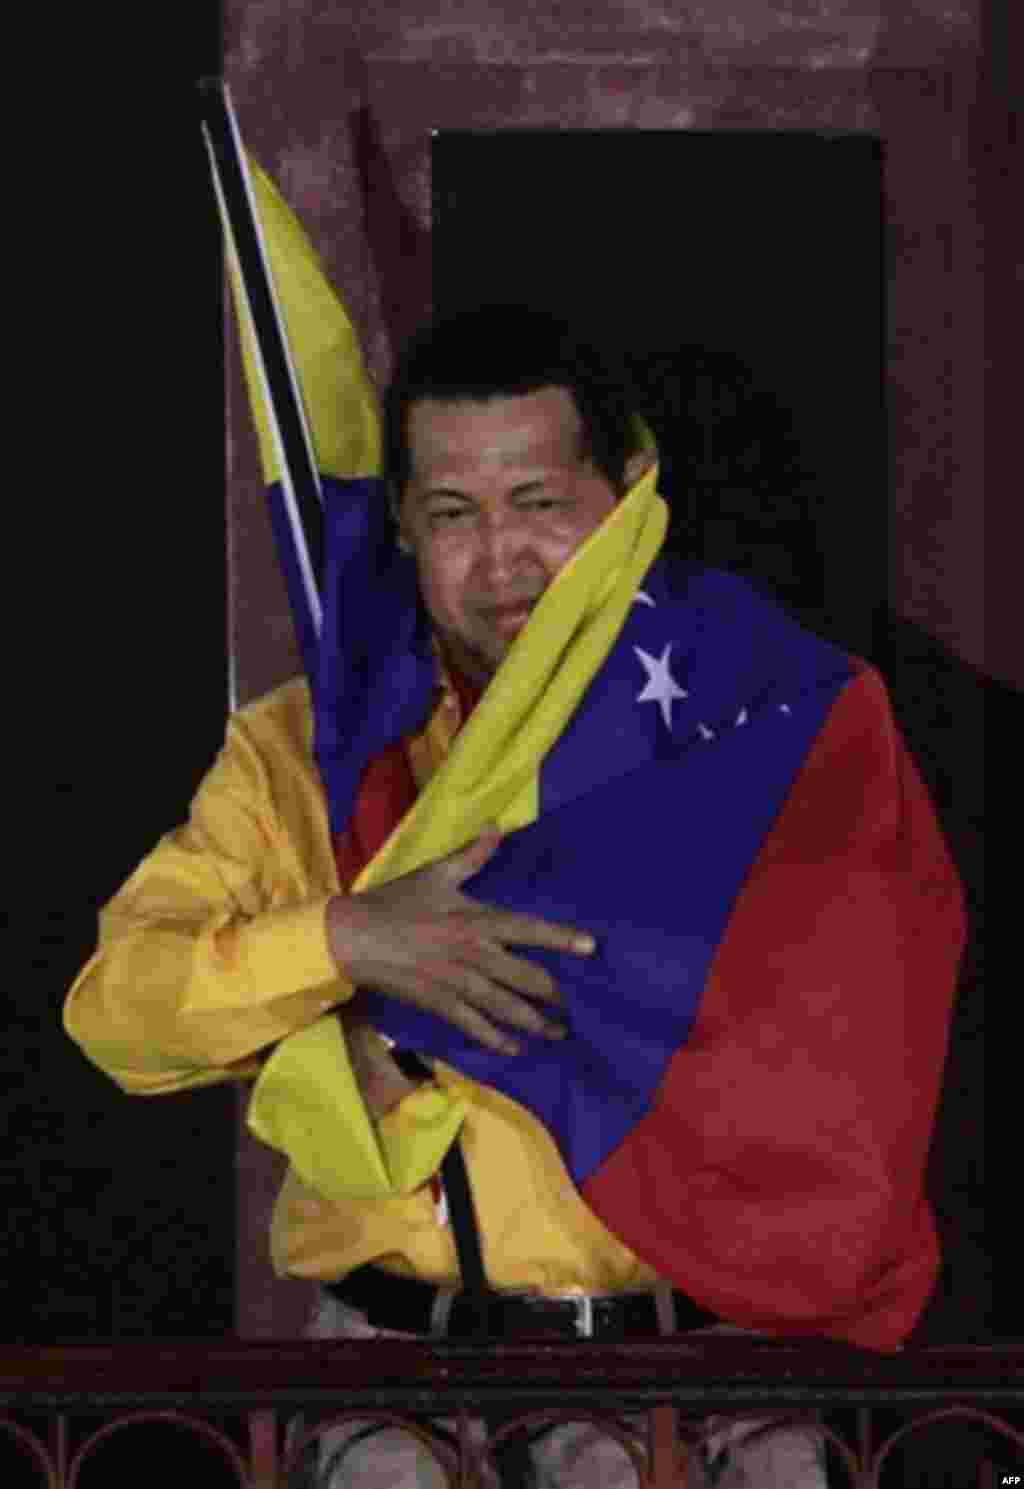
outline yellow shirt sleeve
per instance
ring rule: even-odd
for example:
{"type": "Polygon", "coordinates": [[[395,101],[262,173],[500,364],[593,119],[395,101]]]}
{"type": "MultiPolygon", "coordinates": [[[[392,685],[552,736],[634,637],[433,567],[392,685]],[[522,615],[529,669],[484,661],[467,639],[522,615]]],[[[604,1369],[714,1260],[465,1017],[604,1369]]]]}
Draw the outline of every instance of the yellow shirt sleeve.
{"type": "Polygon", "coordinates": [[[320,1017],[329,1007],[350,997],[353,990],[332,959],[326,932],[326,905],[338,886],[320,785],[310,746],[311,717],[306,682],[296,678],[230,719],[223,749],[198,789],[187,823],[164,837],[100,913],[97,950],[74,981],[66,1002],[63,1026],[87,1056],[129,1094],[161,1094],[255,1075],[261,1067],[258,1053],[320,1017]]]}
{"type": "MultiPolygon", "coordinates": [[[[312,751],[312,713],[306,680],[296,678],[230,719],[224,747],[196,794],[188,823],[166,836],[101,912],[98,949],[77,977],[66,1002],[65,1028],[89,1058],[129,1094],[163,1094],[259,1074],[268,1045],[279,1062],[288,1055],[287,1035],[324,1027],[324,1006],[348,999],[353,989],[334,965],[326,938],[326,901],[339,889],[324,795],[312,751]]],[[[401,1273],[453,1285],[459,1274],[450,1228],[439,1223],[418,1161],[424,1148],[435,1148],[437,1125],[461,1130],[492,1284],[507,1289],[618,1291],[649,1286],[652,1274],[591,1214],[573,1187],[552,1139],[532,1113],[441,1065],[436,1084],[422,1085],[378,1124],[338,1088],[333,1160],[344,1145],[349,1194],[309,1186],[293,1167],[275,1207],[270,1241],[279,1274],[333,1279],[372,1259],[401,1273]],[[411,1126],[423,1141],[409,1143],[411,1126]]],[[[455,718],[440,704],[422,734],[409,742],[418,784],[423,787],[449,749],[455,718]]],[[[296,1102],[281,1107],[286,1122],[307,1120],[309,1092],[303,1087],[296,1102]]],[[[331,1020],[343,1049],[343,1030],[331,1020]]]]}

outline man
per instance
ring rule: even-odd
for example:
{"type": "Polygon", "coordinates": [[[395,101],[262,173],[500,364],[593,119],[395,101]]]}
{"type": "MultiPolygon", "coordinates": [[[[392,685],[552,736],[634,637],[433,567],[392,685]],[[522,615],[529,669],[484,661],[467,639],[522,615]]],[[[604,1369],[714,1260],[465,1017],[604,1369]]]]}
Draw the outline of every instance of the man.
{"type": "MultiPolygon", "coordinates": [[[[361,762],[349,799],[332,781],[332,687],[315,723],[308,685],[296,679],[240,711],[184,826],[164,839],[102,913],[100,945],[69,994],[65,1027],[126,1091],[158,1094],[231,1078],[258,1078],[251,1125],[293,1157],[270,1238],[277,1270],[326,1284],[313,1335],[476,1330],[479,1299],[459,1297],[478,1227],[484,1284],[515,1303],[487,1315],[491,1327],[563,1327],[566,1297],[584,1298],[622,1334],[729,1326],[798,1335],[820,1333],[893,1349],[923,1306],[937,1265],[934,1232],[920,1189],[962,928],[954,874],[871,670],[840,668],[829,650],[729,584],[708,589],[700,567],[655,558],[665,526],[648,543],[617,620],[539,755],[552,764],[625,654],[646,679],[618,733],[642,719],[645,751],[680,789],[761,729],[753,757],[736,757],[731,801],[716,788],[718,811],[754,821],[742,792],[776,746],[756,700],[731,710],[732,736],[701,717],[695,738],[720,752],[678,754],[672,727],[700,686],[702,656],[750,601],[759,624],[812,658],[821,714],[808,715],[811,748],[795,788],[783,767],[750,851],[737,848],[738,894],[727,935],[708,932],[704,1001],[685,1030],[686,1066],[645,1053],[655,1073],[635,1115],[642,1147],[621,1122],[598,1158],[576,1161],[591,1134],[548,1126],[542,1073],[555,1070],[553,1102],[575,1080],[572,1051],[595,1029],[580,1087],[598,1126],[617,1101],[617,1078],[588,1088],[603,1040],[641,1041],[641,1025],[618,1032],[618,1004],[649,975],[679,1001],[691,967],[654,914],[643,941],[659,965],[615,978],[610,1003],[565,993],[614,963],[615,910],[642,866],[623,852],[629,808],[602,848],[611,910],[584,895],[575,914],[545,915],[472,889],[531,837],[530,826],[491,830],[378,884],[371,873],[471,741],[468,725],[518,705],[522,657],[559,624],[568,585],[616,522],[653,495],[654,459],[609,362],[551,317],[495,308],[432,326],[407,349],[385,404],[386,464],[401,556],[412,565],[434,688],[412,726],[361,762]],[[315,1079],[289,1056],[340,1029],[357,1097],[336,1137],[358,1131],[368,1164],[308,1154],[286,1128],[315,1079]],[[906,1020],[875,1004],[867,961],[851,995],[843,980],[849,936],[866,945],[905,935],[919,1020],[915,1039],[884,1055],[906,1020]],[[850,789],[842,773],[870,735],[871,775],[831,830],[821,803],[850,789]],[[783,862],[802,908],[783,946],[769,939],[785,898],[761,891],[783,862]],[[912,1099],[884,1088],[872,1102],[865,1052],[878,1039],[882,1064],[904,1068],[912,1099]],[[463,1153],[471,1202],[453,1234],[451,1172],[436,1178],[442,1153],[463,1153]],[[657,608],[678,627],[659,657],[631,637],[657,608]],[[819,943],[829,982],[786,983],[819,943]],[[437,1064],[396,1061],[379,1030],[437,1064]],[[839,1248],[824,1260],[817,1239],[835,1213],[839,1248]],[[834,870],[844,892],[813,896],[834,870]],[[864,814],[873,819],[868,846],[855,847],[864,814]],[[797,1113],[782,1109],[794,1085],[803,1092],[797,1113]],[[741,966],[743,947],[757,947],[755,968],[741,966]],[[665,1126],[682,1139],[666,1157],[665,1126]]],[[[719,1432],[691,1465],[689,1487],[707,1482],[820,1487],[820,1452],[793,1431],[744,1449],[719,1432]]],[[[319,1484],[435,1482],[411,1440],[380,1433],[334,1435],[319,1454],[319,1484]]],[[[533,1446],[537,1483],[617,1486],[634,1481],[623,1450],[583,1429],[559,1428],[533,1446]]],[[[709,885],[724,924],[732,907],[706,854],[699,874],[669,884],[665,920],[678,922],[709,885]]],[[[606,594],[573,621],[566,651],[588,642],[606,594]]],[[[797,693],[771,707],[773,729],[802,714],[797,693]]],[[[534,712],[557,702],[560,653],[534,712]]],[[[557,819],[542,790],[525,822],[557,819]]],[[[394,679],[378,671],[366,685],[386,697],[394,679]]],[[[510,733],[507,754],[537,722],[533,715],[510,733]]],[[[538,885],[548,842],[524,878],[538,885]]],[[[572,857],[578,829],[556,840],[572,857]]]]}
{"type": "MultiPolygon", "coordinates": [[[[541,317],[532,356],[558,360],[549,371],[528,362],[501,380],[540,385],[507,395],[484,390],[479,398],[426,396],[416,386],[441,338],[415,345],[391,391],[385,419],[400,547],[416,558],[420,587],[451,683],[462,700],[472,700],[487,686],[552,578],[654,462],[649,450],[629,450],[629,409],[612,401],[594,407],[586,429],[577,402],[595,402],[576,348],[562,349],[541,317]]],[[[337,896],[328,907],[328,929],[335,958],[357,985],[370,986],[441,1015],[489,1048],[513,1056],[518,1046],[493,1020],[556,1038],[565,1032],[557,1020],[545,1019],[529,999],[557,1005],[558,993],[549,975],[502,949],[510,940],[585,955],[593,939],[573,929],[477,910],[459,893],[450,869],[432,868],[357,897],[337,896]]],[[[453,362],[449,375],[459,387],[458,368],[474,357],[482,334],[522,337],[522,311],[457,321],[440,356],[453,362]]],[[[468,876],[492,854],[499,838],[490,832],[456,862],[455,876],[468,876]]],[[[426,376],[433,385],[444,381],[432,366],[426,376]]]]}

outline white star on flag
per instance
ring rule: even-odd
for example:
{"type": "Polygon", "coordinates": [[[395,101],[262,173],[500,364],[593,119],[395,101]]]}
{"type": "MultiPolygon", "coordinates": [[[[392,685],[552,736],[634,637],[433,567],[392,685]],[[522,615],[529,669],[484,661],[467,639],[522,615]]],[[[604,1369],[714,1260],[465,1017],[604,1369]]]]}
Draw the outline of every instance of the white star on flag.
{"type": "Polygon", "coordinates": [[[636,702],[656,701],[661,708],[666,727],[671,731],[671,704],[676,699],[687,699],[688,693],[678,686],[669,669],[669,659],[672,643],[667,643],[660,658],[655,658],[639,647],[634,647],[634,652],[647,670],[648,676],[643,690],[637,697],[636,702]]]}
{"type": "Polygon", "coordinates": [[[656,603],[648,593],[641,589],[636,592],[634,603],[643,603],[649,606],[655,607],[656,603]]]}

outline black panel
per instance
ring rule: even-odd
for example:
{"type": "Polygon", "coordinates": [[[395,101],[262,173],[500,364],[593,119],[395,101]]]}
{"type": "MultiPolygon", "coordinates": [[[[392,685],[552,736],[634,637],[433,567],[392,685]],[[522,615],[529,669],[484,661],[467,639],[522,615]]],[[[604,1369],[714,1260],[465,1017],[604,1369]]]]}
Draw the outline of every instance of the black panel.
{"type": "Polygon", "coordinates": [[[818,631],[862,654],[871,653],[887,587],[886,471],[883,390],[881,147],[871,136],[809,133],[512,131],[442,132],[433,139],[434,303],[441,312],[492,298],[537,301],[571,312],[627,355],[638,385],[638,401],[658,434],[663,456],[662,490],[673,508],[672,543],[766,586],[818,631]]]}
{"type": "Polygon", "coordinates": [[[87,1062],[63,1032],[59,1015],[68,986],[96,943],[97,912],[158,838],[186,818],[193,791],[223,739],[227,694],[222,277],[219,231],[196,109],[194,78],[221,66],[220,6],[185,7],[156,48],[126,33],[108,78],[85,66],[89,106],[74,111],[74,151],[89,184],[85,212],[62,178],[52,189],[64,204],[60,248],[75,329],[48,344],[47,376],[35,395],[56,418],[44,448],[45,480],[31,485],[30,503],[45,519],[44,542],[23,562],[34,571],[16,645],[29,641],[37,688],[11,706],[15,742],[28,744],[27,774],[9,776],[11,818],[26,817],[26,847],[7,856],[19,868],[6,889],[0,1123],[6,1139],[0,1218],[4,1285],[0,1341],[223,1334],[233,1322],[235,1102],[228,1088],[154,1100],[126,1096],[87,1062]],[[120,111],[113,125],[98,100],[120,111]]]}

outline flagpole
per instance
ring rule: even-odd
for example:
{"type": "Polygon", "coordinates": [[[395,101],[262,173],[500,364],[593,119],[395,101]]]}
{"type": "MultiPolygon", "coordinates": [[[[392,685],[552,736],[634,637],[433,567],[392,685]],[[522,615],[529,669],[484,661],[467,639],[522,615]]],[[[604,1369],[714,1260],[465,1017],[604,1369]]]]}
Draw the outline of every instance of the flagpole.
{"type": "Polygon", "coordinates": [[[202,111],[202,128],[228,247],[235,259],[243,302],[253,336],[255,359],[280,472],[285,507],[295,547],[306,601],[318,638],[322,630],[321,582],[323,570],[323,497],[309,423],[275,288],[251,179],[227,85],[221,77],[205,77],[198,82],[202,111]]]}

